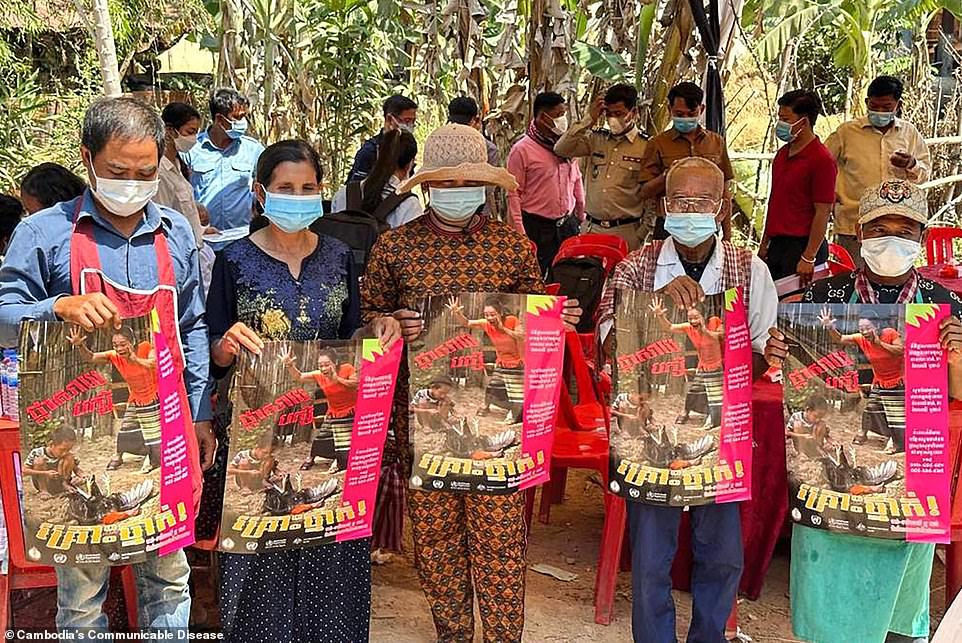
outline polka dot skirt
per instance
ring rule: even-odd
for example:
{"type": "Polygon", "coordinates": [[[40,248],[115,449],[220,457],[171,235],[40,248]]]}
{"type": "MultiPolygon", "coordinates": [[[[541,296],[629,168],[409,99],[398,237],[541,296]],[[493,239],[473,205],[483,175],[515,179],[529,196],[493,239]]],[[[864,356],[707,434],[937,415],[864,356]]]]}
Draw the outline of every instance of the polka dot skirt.
{"type": "Polygon", "coordinates": [[[223,630],[227,641],[241,643],[360,643],[368,640],[371,597],[370,539],[359,540],[268,554],[245,555],[237,554],[221,554],[221,604],[223,630]]]}

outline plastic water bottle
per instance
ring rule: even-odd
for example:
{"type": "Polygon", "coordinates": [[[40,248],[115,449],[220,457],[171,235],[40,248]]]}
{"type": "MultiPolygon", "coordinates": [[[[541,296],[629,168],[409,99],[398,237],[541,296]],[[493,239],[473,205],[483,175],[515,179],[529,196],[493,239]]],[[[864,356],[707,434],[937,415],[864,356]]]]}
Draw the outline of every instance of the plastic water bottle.
{"type": "Polygon", "coordinates": [[[19,389],[18,360],[16,351],[11,349],[10,361],[7,369],[8,377],[7,385],[8,387],[8,397],[10,405],[8,408],[8,416],[15,421],[19,421],[19,389]]]}

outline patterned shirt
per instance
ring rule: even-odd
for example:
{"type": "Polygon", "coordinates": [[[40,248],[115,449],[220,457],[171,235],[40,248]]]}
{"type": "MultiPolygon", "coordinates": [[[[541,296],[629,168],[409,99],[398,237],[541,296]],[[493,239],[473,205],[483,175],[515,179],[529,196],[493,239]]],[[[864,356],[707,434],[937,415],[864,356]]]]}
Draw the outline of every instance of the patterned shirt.
{"type": "Polygon", "coordinates": [[[254,457],[252,449],[240,450],[231,461],[231,466],[238,467],[245,463],[259,467],[262,463],[262,461],[254,457]]]}
{"type": "MultiPolygon", "coordinates": [[[[845,304],[852,303],[855,290],[854,273],[844,273],[831,278],[814,282],[802,295],[801,303],[840,303],[845,304]]],[[[951,305],[953,314],[962,318],[962,299],[955,293],[935,282],[918,275],[917,280],[918,295],[921,303],[946,303],[951,305]]],[[[876,293],[880,304],[895,303],[902,287],[885,287],[873,283],[872,286],[876,293]]]]}
{"type": "Polygon", "coordinates": [[[47,452],[46,447],[38,447],[31,450],[24,461],[24,466],[34,468],[38,461],[43,461],[48,467],[52,467],[58,465],[61,459],[52,456],[47,452]]]}
{"type": "MultiPolygon", "coordinates": [[[[418,310],[420,301],[427,296],[438,296],[469,292],[539,294],[545,291],[536,257],[528,240],[509,225],[482,217],[463,232],[452,233],[441,230],[428,214],[394,230],[382,233],[372,250],[361,288],[361,318],[365,324],[380,315],[389,314],[400,309],[418,310]]],[[[386,444],[384,462],[389,464],[397,453],[394,448],[406,454],[408,445],[408,371],[406,363],[402,361],[391,420],[397,445],[386,444]]]]}

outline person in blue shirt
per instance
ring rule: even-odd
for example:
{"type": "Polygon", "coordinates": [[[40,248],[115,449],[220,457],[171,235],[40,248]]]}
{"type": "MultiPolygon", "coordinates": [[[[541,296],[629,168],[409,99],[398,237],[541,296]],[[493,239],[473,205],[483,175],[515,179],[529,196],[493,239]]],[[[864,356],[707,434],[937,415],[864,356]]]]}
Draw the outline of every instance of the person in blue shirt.
{"type": "MultiPolygon", "coordinates": [[[[246,232],[252,216],[252,187],[254,168],[264,146],[257,140],[247,136],[249,99],[232,88],[220,88],[215,91],[209,101],[211,123],[207,130],[198,135],[196,145],[180,157],[191,170],[191,181],[197,201],[206,207],[209,214],[210,226],[221,232],[242,229],[246,232]]],[[[217,251],[224,244],[211,244],[217,251]]]]}
{"type": "MultiPolygon", "coordinates": [[[[132,308],[147,305],[157,310],[161,328],[168,340],[175,365],[183,366],[184,384],[194,426],[185,425],[188,468],[196,507],[200,499],[201,469],[210,467],[214,453],[210,401],[205,392],[209,374],[209,347],[196,244],[190,225],[181,214],[153,203],[165,134],[163,122],[152,108],[131,98],[103,98],[91,103],[82,126],[81,153],[90,186],[81,197],[54,205],[23,220],[15,230],[0,272],[0,346],[17,346],[19,325],[22,319],[71,321],[87,332],[106,327],[120,328],[124,317],[133,316],[132,308]]],[[[134,563],[143,628],[187,631],[190,608],[188,581],[190,569],[182,550],[162,556],[150,555],[145,562],[134,563]]],[[[93,563],[80,566],[57,566],[58,596],[57,628],[61,630],[105,630],[108,622],[102,611],[110,573],[109,565],[93,563]]]]}
{"type": "Polygon", "coordinates": [[[413,134],[416,123],[418,105],[414,101],[401,95],[393,95],[386,100],[383,105],[384,124],[381,132],[364,142],[355,157],[346,182],[361,181],[367,177],[374,165],[383,136],[386,132],[398,129],[413,134]]]}

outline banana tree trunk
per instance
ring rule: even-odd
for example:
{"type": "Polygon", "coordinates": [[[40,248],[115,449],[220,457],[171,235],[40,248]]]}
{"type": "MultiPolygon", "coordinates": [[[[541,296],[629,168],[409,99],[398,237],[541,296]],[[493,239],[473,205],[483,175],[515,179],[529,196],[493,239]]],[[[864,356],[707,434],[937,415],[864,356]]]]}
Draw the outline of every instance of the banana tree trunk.
{"type": "Polygon", "coordinates": [[[667,101],[667,95],[682,73],[681,65],[684,52],[689,49],[689,41],[694,32],[694,22],[688,2],[675,2],[673,14],[670,19],[669,29],[661,64],[653,82],[654,86],[650,117],[650,133],[658,133],[665,129],[669,120],[667,101]]]}
{"type": "Polygon", "coordinates": [[[637,44],[635,60],[635,84],[640,94],[643,89],[643,82],[649,44],[657,6],[657,2],[651,2],[642,6],[638,21],[637,44]]]}
{"type": "Polygon", "coordinates": [[[87,12],[82,0],[73,0],[75,5],[82,19],[87,25],[93,40],[99,61],[104,88],[104,95],[114,97],[122,95],[122,89],[112,25],[107,0],[92,0],[92,16],[88,16],[87,12]]]}

